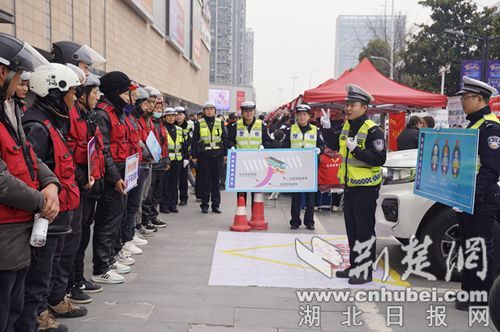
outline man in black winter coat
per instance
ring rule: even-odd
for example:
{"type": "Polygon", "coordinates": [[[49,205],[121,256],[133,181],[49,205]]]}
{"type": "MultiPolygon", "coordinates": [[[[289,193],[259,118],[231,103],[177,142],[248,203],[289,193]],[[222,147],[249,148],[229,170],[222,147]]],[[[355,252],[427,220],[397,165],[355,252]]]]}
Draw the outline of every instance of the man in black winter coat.
{"type": "Polygon", "coordinates": [[[417,116],[411,116],[408,123],[406,127],[403,131],[399,136],[397,140],[398,150],[404,150],[417,149],[418,147],[419,130],[421,127],[421,119],[417,116]]]}

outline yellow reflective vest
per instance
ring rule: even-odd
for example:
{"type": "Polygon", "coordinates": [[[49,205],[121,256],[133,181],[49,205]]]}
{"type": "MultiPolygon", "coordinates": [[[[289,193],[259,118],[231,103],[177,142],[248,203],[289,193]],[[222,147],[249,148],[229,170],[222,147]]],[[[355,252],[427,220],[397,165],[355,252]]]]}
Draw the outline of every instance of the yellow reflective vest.
{"type": "Polygon", "coordinates": [[[182,155],[181,148],[182,150],[182,145],[184,142],[184,134],[182,128],[176,125],[175,127],[176,131],[176,139],[174,140],[171,136],[167,129],[168,141],[168,148],[169,156],[170,160],[178,160],[178,161],[182,160],[182,155]]]}
{"type": "Polygon", "coordinates": [[[218,150],[222,148],[222,135],[223,131],[222,124],[222,120],[218,118],[215,119],[212,131],[210,131],[207,123],[203,117],[199,122],[201,147],[201,151],[218,150]]]}
{"type": "Polygon", "coordinates": [[[310,124],[310,129],[303,135],[302,132],[298,124],[292,124],[290,131],[290,138],[291,148],[315,148],[317,145],[318,130],[316,126],[310,124]]]}
{"type": "MultiPolygon", "coordinates": [[[[368,186],[375,186],[381,183],[382,179],[382,172],[380,166],[372,166],[361,161],[355,158],[353,154],[347,149],[347,140],[349,136],[350,125],[349,121],[346,121],[342,129],[340,137],[340,153],[342,157],[342,162],[338,174],[339,180],[341,184],[345,184],[349,187],[368,186]]],[[[366,147],[366,140],[370,129],[377,125],[371,120],[367,119],[360,128],[357,134],[357,146],[363,151],[366,147]]]]}
{"type": "Polygon", "coordinates": [[[255,150],[259,149],[260,145],[262,145],[262,120],[256,119],[252,127],[249,131],[245,124],[243,119],[237,120],[236,129],[236,148],[241,149],[251,149],[255,150]]]}

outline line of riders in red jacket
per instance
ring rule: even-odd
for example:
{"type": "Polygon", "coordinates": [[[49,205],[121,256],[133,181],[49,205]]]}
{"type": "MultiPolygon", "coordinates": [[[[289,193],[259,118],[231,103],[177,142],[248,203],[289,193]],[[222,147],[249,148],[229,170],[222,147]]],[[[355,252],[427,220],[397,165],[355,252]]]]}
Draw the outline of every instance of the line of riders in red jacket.
{"type": "MultiPolygon", "coordinates": [[[[102,291],[101,283],[116,284],[125,282],[122,274],[129,273],[135,260],[131,257],[143,251],[138,247],[147,243],[146,238],[167,224],[158,219],[160,202],[164,201],[169,212],[177,212],[178,190],[164,190],[164,175],[170,167],[172,156],[189,153],[185,144],[180,150],[171,140],[179,142],[168,129],[169,124],[163,120],[175,114],[180,134],[188,137],[192,127],[186,119],[186,111],[183,107],[163,109],[163,95],[154,87],[141,87],[122,71],[113,71],[99,77],[91,73],[92,68],[103,64],[107,61],[89,46],[67,41],[53,43],[51,64],[30,45],[10,35],[0,33],[0,285],[0,331],[68,331],[67,327],[58,322],[57,318],[81,317],[87,314],[86,308],[80,305],[93,301],[89,294],[102,291]],[[30,246],[33,222],[40,218],[49,222],[45,244],[39,248],[30,246]],[[125,170],[127,159],[138,154],[137,185],[130,189],[125,180],[125,170]],[[84,278],[84,253],[92,239],[93,272],[90,281],[84,278]],[[154,156],[147,143],[151,131],[161,149],[161,156],[154,156]],[[27,103],[25,99],[28,84],[31,98],[27,103]]],[[[187,197],[181,191],[179,204],[186,205],[187,197]]]]}

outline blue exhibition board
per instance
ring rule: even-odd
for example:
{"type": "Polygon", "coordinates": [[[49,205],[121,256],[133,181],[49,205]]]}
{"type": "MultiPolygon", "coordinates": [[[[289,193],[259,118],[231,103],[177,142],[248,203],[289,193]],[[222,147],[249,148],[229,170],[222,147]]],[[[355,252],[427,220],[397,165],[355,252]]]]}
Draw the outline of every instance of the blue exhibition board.
{"type": "Polygon", "coordinates": [[[415,194],[441,203],[452,207],[456,207],[465,212],[472,214],[474,209],[474,203],[478,149],[479,131],[475,129],[443,129],[439,130],[429,129],[421,129],[419,141],[417,164],[417,174],[414,189],[415,194]]]}

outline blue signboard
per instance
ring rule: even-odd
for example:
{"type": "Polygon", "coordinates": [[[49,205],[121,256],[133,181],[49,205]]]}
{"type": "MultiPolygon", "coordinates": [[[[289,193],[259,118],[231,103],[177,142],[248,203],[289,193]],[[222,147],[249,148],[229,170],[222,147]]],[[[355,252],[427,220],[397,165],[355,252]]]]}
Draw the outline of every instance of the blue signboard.
{"type": "Polygon", "coordinates": [[[490,60],[488,63],[487,71],[486,76],[487,74],[486,80],[488,84],[494,87],[498,90],[500,91],[500,60],[490,60]]]}
{"type": "Polygon", "coordinates": [[[452,207],[456,207],[467,213],[473,214],[474,204],[479,133],[478,129],[442,129],[438,131],[428,128],[420,130],[417,165],[417,175],[414,188],[415,194],[452,207]]]}

